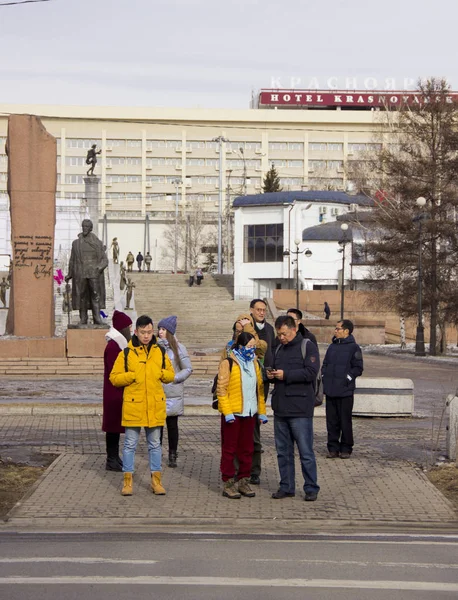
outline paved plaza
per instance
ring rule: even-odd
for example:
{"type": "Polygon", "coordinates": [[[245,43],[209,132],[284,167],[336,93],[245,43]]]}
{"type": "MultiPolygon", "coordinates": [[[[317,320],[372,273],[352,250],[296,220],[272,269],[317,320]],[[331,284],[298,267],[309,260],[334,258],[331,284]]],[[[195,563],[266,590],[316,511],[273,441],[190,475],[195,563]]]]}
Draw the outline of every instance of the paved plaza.
{"type": "Polygon", "coordinates": [[[163,480],[168,494],[163,497],[153,496],[149,486],[149,474],[144,441],[139,445],[133,497],[121,497],[120,492],[122,474],[105,471],[104,440],[99,416],[82,416],[49,415],[45,416],[4,416],[0,432],[2,441],[8,434],[10,445],[33,447],[35,451],[59,455],[32,491],[11,513],[5,529],[28,527],[55,529],[73,527],[92,529],[149,525],[186,526],[208,529],[233,528],[258,532],[265,531],[306,532],[323,526],[339,530],[358,525],[370,527],[458,527],[457,516],[448,500],[429,482],[421,469],[411,462],[387,455],[376,441],[377,419],[355,419],[355,437],[358,442],[351,460],[330,460],[325,458],[325,418],[315,418],[316,449],[321,490],[317,503],[304,502],[299,462],[296,466],[296,497],[282,500],[272,500],[269,495],[277,489],[279,479],[274,446],[272,421],[263,428],[264,455],[261,487],[256,487],[257,496],[251,499],[231,500],[222,497],[219,468],[219,418],[215,416],[181,417],[178,469],[164,468],[163,480]]]}

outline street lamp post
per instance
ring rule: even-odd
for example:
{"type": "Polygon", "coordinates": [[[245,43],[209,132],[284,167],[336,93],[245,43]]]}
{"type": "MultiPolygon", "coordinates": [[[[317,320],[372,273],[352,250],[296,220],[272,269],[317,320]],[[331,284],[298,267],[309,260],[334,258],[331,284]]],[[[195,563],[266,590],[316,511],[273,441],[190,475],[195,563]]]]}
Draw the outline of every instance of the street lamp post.
{"type": "Polygon", "coordinates": [[[339,252],[342,252],[342,258],[341,281],[341,298],[340,319],[343,320],[344,318],[344,298],[345,276],[345,249],[348,242],[349,241],[346,236],[346,233],[348,229],[348,223],[341,223],[341,229],[343,233],[343,238],[338,242],[342,249],[339,249],[339,252]]]}
{"type": "Polygon", "coordinates": [[[301,240],[297,238],[293,241],[296,246],[296,250],[285,250],[283,253],[284,256],[288,256],[293,253],[296,257],[295,259],[296,265],[296,308],[299,309],[299,264],[298,259],[299,255],[303,253],[308,258],[312,257],[312,252],[308,248],[303,250],[299,250],[301,240]]]}
{"type": "Polygon", "coordinates": [[[230,141],[222,136],[219,136],[211,140],[219,143],[219,191],[218,214],[218,255],[217,270],[218,274],[222,274],[222,223],[223,201],[223,143],[230,141]]]}
{"type": "MultiPolygon", "coordinates": [[[[424,214],[421,212],[418,216],[414,218],[414,221],[418,221],[419,225],[419,238],[418,261],[418,294],[417,299],[418,323],[416,332],[415,355],[418,356],[425,356],[426,354],[425,350],[424,329],[422,315],[422,222],[424,218],[424,214]]],[[[416,204],[421,211],[426,204],[426,200],[423,196],[416,199],[416,204]]]]}
{"type": "Polygon", "coordinates": [[[177,274],[178,256],[178,224],[179,202],[179,186],[183,183],[181,179],[177,178],[172,181],[172,184],[174,184],[176,189],[175,206],[175,225],[174,248],[174,273],[177,274]]]}

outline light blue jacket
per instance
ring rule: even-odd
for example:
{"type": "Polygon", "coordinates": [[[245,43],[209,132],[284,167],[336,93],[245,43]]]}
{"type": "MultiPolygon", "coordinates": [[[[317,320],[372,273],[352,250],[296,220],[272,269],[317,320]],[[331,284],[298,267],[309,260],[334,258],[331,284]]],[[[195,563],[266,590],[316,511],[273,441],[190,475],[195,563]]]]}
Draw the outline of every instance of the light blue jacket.
{"type": "Polygon", "coordinates": [[[192,373],[192,365],[186,347],[177,341],[179,355],[181,363],[181,371],[175,359],[174,354],[171,348],[168,344],[164,344],[164,340],[158,339],[158,343],[166,349],[167,355],[172,363],[175,373],[174,383],[163,384],[163,388],[166,396],[166,402],[167,416],[176,416],[183,415],[184,411],[184,382],[192,373]]]}

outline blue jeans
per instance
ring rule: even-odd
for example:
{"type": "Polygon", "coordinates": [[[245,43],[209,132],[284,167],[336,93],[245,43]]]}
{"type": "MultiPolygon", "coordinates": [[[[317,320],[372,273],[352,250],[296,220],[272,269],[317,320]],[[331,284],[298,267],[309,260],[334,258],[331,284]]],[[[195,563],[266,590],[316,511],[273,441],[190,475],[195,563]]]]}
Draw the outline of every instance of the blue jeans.
{"type": "MultiPolygon", "coordinates": [[[[149,464],[151,472],[161,471],[162,448],[160,442],[161,426],[151,428],[145,427],[145,431],[148,448],[149,464]]],[[[140,434],[141,427],[125,427],[125,433],[123,453],[123,472],[134,473],[135,452],[140,434]]]]}
{"type": "Polygon", "coordinates": [[[295,493],[295,475],[294,452],[294,442],[296,442],[298,448],[304,482],[304,492],[318,492],[320,488],[317,483],[317,469],[315,457],[313,449],[313,418],[299,417],[282,417],[274,416],[274,432],[278,463],[280,474],[280,489],[288,493],[295,493]]]}

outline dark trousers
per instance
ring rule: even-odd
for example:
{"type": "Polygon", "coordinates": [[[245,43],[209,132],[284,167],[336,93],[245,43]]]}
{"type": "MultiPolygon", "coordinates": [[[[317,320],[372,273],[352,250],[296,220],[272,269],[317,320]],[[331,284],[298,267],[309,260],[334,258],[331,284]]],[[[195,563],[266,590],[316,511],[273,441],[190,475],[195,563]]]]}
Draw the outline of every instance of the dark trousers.
{"type": "Polygon", "coordinates": [[[106,432],[106,448],[107,458],[117,458],[119,455],[119,449],[120,433],[114,433],[106,432]]]}
{"type": "Polygon", "coordinates": [[[329,452],[351,453],[354,443],[352,425],[352,412],[354,401],[353,395],[346,397],[332,397],[326,396],[326,414],[327,436],[327,446],[329,452]]]}
{"type": "Polygon", "coordinates": [[[221,468],[222,480],[226,481],[235,477],[235,471],[234,458],[238,458],[238,479],[246,478],[250,477],[253,449],[253,434],[256,418],[256,416],[248,417],[235,417],[234,423],[226,423],[224,416],[222,414],[221,419],[221,468]]]}
{"type": "MultiPolygon", "coordinates": [[[[177,452],[179,436],[178,421],[178,416],[166,416],[166,422],[168,438],[168,443],[169,453],[173,452],[177,452]]],[[[163,434],[163,428],[162,426],[160,441],[162,446],[163,434]]]]}
{"type": "MultiPolygon", "coordinates": [[[[258,418],[256,418],[254,433],[254,447],[251,470],[251,475],[255,475],[260,476],[261,472],[262,453],[261,430],[260,432],[261,427],[260,422],[258,418]]],[[[268,395],[269,391],[269,381],[264,381],[264,391],[265,401],[267,402],[268,395]]]]}

